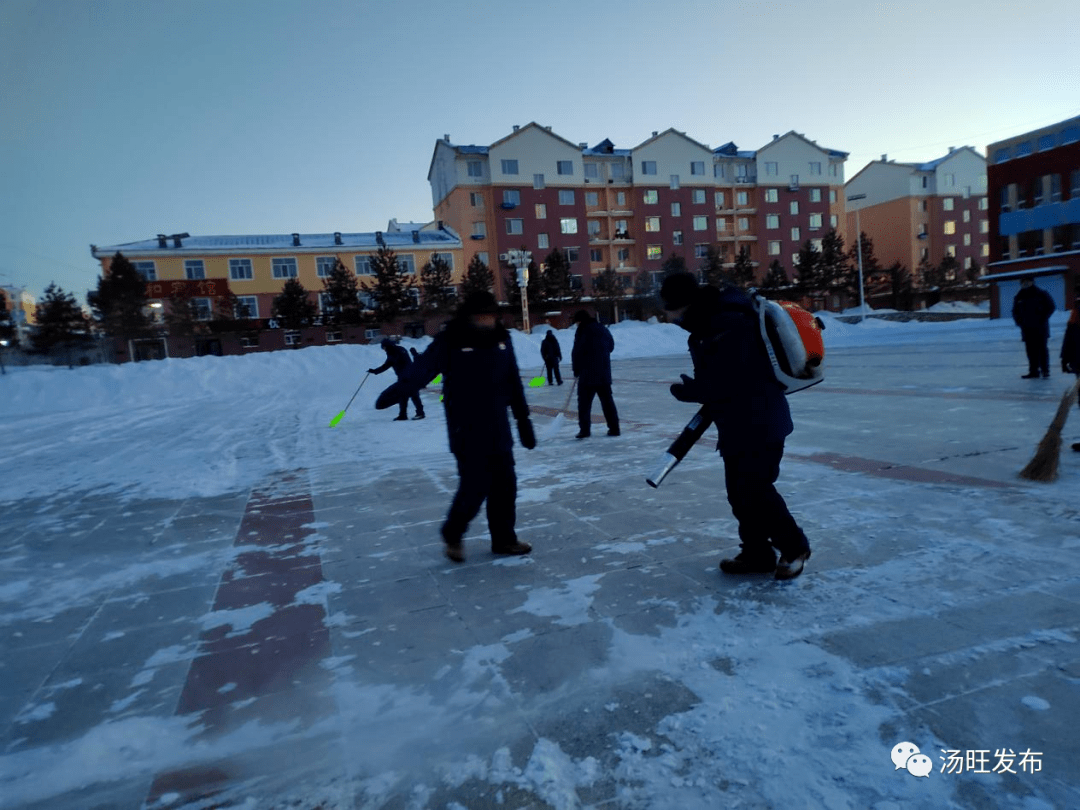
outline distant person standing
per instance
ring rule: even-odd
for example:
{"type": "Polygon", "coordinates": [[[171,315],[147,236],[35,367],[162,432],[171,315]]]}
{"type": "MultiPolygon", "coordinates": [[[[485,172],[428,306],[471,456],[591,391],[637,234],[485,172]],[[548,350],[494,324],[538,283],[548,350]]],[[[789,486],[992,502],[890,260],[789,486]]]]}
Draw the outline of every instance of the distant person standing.
{"type": "MultiPolygon", "coordinates": [[[[1080,379],[1080,293],[1078,293],[1070,314],[1062,344],[1060,357],[1063,373],[1073,373],[1080,379]]],[[[1080,441],[1071,445],[1074,451],[1080,452],[1080,441]]],[[[1077,403],[1080,405],[1080,398],[1077,403]]]]}
{"type": "Polygon", "coordinates": [[[555,379],[560,386],[563,384],[559,364],[562,359],[561,348],[553,333],[553,331],[549,329],[541,344],[540,351],[545,364],[547,376],[547,383],[549,386],[553,384],[552,380],[555,379]]]}
{"type": "MultiPolygon", "coordinates": [[[[386,353],[387,359],[383,364],[375,368],[369,368],[367,372],[378,375],[392,367],[399,380],[402,375],[413,363],[408,352],[389,338],[384,338],[381,342],[381,346],[386,353]]],[[[417,392],[412,392],[411,397],[416,412],[414,418],[418,420],[425,418],[424,408],[417,392]]],[[[394,421],[407,421],[407,399],[401,399],[399,413],[394,421]]]]}
{"type": "Polygon", "coordinates": [[[1053,299],[1046,291],[1036,286],[1032,278],[1026,278],[1021,281],[1021,288],[1014,298],[1012,312],[1013,320],[1020,329],[1026,351],[1029,367],[1028,374],[1022,375],[1022,379],[1049,378],[1049,319],[1055,310],[1053,299]]]}
{"type": "Polygon", "coordinates": [[[573,374],[578,379],[578,408],[579,430],[576,438],[581,439],[591,436],[591,409],[594,396],[599,398],[610,436],[620,436],[618,413],[613,399],[610,355],[614,348],[614,341],[608,329],[596,321],[586,310],[579,310],[573,318],[577,325],[571,357],[573,374]]]}

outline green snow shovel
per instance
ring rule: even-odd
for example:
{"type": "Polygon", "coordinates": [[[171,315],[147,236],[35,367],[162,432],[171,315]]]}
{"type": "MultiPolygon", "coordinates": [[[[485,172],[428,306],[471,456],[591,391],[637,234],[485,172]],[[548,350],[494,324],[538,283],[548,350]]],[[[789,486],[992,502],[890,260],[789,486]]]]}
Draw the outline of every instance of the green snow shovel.
{"type": "Polygon", "coordinates": [[[369,371],[365,376],[349,401],[345,408],[334,417],[332,419],[329,424],[330,427],[335,427],[343,418],[346,412],[351,405],[360,390],[370,375],[369,371]]]}

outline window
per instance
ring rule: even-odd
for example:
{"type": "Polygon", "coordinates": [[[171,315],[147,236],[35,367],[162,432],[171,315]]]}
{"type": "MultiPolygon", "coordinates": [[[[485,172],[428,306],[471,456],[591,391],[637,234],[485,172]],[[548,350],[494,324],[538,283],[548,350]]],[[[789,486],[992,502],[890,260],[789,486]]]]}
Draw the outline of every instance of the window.
{"type": "Polygon", "coordinates": [[[602,255],[602,250],[598,249],[590,249],[590,261],[594,263],[598,263],[603,260],[602,255]]]}
{"type": "Polygon", "coordinates": [[[643,191],[643,202],[646,204],[657,204],[658,200],[658,192],[654,189],[649,189],[643,191]]]}
{"type": "Polygon", "coordinates": [[[738,206],[743,207],[747,206],[749,204],[748,199],[748,192],[744,191],[740,191],[736,193],[736,202],[738,206]]]}
{"type": "Polygon", "coordinates": [[[680,188],[680,180],[679,175],[670,175],[669,182],[670,187],[672,190],[676,190],[680,188]]]}
{"type": "Polygon", "coordinates": [[[659,245],[648,245],[646,249],[647,259],[654,260],[659,260],[662,256],[662,247],[659,245]]]}
{"type": "Polygon", "coordinates": [[[657,175],[657,165],[655,161],[642,161],[641,166],[641,173],[644,175],[657,175]]]}
{"type": "Polygon", "coordinates": [[[738,230],[743,231],[748,231],[750,228],[750,222],[749,218],[745,217],[741,217],[737,219],[738,230]]]}
{"type": "Polygon", "coordinates": [[[256,296],[237,296],[235,300],[234,311],[234,317],[242,319],[255,319],[259,317],[258,310],[258,300],[256,296]]]}
{"type": "Polygon", "coordinates": [[[810,202],[821,202],[822,197],[820,188],[813,188],[809,190],[809,198],[810,202]]]}
{"type": "Polygon", "coordinates": [[[1009,200],[1010,196],[1009,191],[1010,186],[1006,185],[1001,187],[1000,194],[1000,208],[1002,213],[1009,212],[1011,209],[1009,200]]]}
{"type": "Polygon", "coordinates": [[[795,174],[790,175],[790,179],[789,188],[798,188],[799,184],[799,175],[795,174]]]}
{"type": "Polygon", "coordinates": [[[819,162],[809,162],[810,175],[822,175],[822,164],[819,162]]]}
{"type": "Polygon", "coordinates": [[[972,242],[970,234],[963,234],[963,244],[966,246],[970,246],[972,242]]]}
{"type": "Polygon", "coordinates": [[[706,258],[708,254],[708,249],[709,245],[706,243],[699,243],[695,244],[694,255],[695,258],[700,259],[706,258]]]}
{"type": "Polygon", "coordinates": [[[922,188],[926,189],[929,185],[929,178],[927,175],[923,175],[921,179],[922,179],[922,188]]]}
{"type": "Polygon", "coordinates": [[[481,251],[476,254],[477,258],[486,266],[490,267],[489,258],[489,254],[485,251],[481,251]]]}
{"type": "Polygon", "coordinates": [[[726,232],[728,228],[728,219],[725,217],[716,217],[716,229],[718,233],[726,232]]]}
{"type": "Polygon", "coordinates": [[[616,193],[616,202],[618,206],[623,207],[626,205],[626,193],[621,191],[616,193]]]}
{"type": "Polygon", "coordinates": [[[693,216],[693,231],[702,231],[707,230],[708,224],[707,226],[708,218],[705,216],[693,216]]]}
{"type": "Polygon", "coordinates": [[[480,238],[486,238],[486,223],[481,221],[472,223],[472,236],[480,238]]]}
{"type": "Polygon", "coordinates": [[[586,192],[586,205],[590,207],[597,207],[599,204],[599,196],[597,192],[586,192]]]}
{"type": "Polygon", "coordinates": [[[1044,177],[1036,177],[1033,182],[1034,191],[1033,198],[1033,206],[1038,206],[1042,205],[1044,197],[1044,177]]]}
{"type": "Polygon", "coordinates": [[[948,220],[944,222],[944,234],[951,235],[956,233],[956,224],[954,220],[948,220]]]}
{"type": "Polygon", "coordinates": [[[614,163],[610,165],[611,179],[620,181],[624,179],[626,175],[626,166],[622,162],[618,163],[614,163]]]}
{"type": "Polygon", "coordinates": [[[703,161],[692,161],[690,165],[691,171],[691,175],[705,175],[705,165],[703,161]]]}
{"type": "Polygon", "coordinates": [[[484,198],[482,193],[478,192],[470,192],[470,205],[473,207],[483,207],[484,203],[484,198]]]}
{"type": "Polygon", "coordinates": [[[646,232],[660,232],[661,222],[660,217],[656,216],[645,218],[645,228],[646,232]]]}
{"type": "Polygon", "coordinates": [[[619,261],[624,262],[629,260],[629,256],[630,252],[628,248],[620,248],[617,253],[617,257],[619,261]]]}
{"type": "Polygon", "coordinates": [[[734,165],[735,173],[736,178],[743,178],[747,177],[748,173],[747,165],[743,163],[734,165]]]}
{"type": "Polygon", "coordinates": [[[697,204],[705,204],[706,200],[706,194],[704,189],[692,189],[692,203],[697,204]]]}
{"type": "Polygon", "coordinates": [[[519,173],[518,168],[518,161],[515,159],[503,159],[501,162],[501,166],[502,174],[507,175],[516,175],[519,173]]]}
{"type": "Polygon", "coordinates": [[[837,203],[837,193],[835,189],[830,189],[829,194],[829,203],[837,203]]]}
{"type": "Polygon", "coordinates": [[[988,243],[983,243],[981,246],[981,256],[985,257],[989,256],[989,247],[988,243]]]}
{"type": "Polygon", "coordinates": [[[765,172],[766,176],[778,176],[778,162],[765,162],[765,172]]]}
{"type": "Polygon", "coordinates": [[[549,249],[550,246],[549,241],[549,237],[547,233],[542,233],[538,235],[538,248],[543,249],[549,249]]]}
{"type": "MultiPolygon", "coordinates": [[[[190,280],[205,279],[205,270],[203,260],[184,260],[185,277],[190,280]]],[[[291,260],[295,264],[295,260],[291,260]]]]}
{"type": "Polygon", "coordinates": [[[329,277],[335,266],[336,262],[336,257],[316,257],[316,262],[317,276],[321,278],[329,277]]]}
{"type": "Polygon", "coordinates": [[[945,197],[943,200],[943,210],[948,211],[954,210],[954,198],[950,197],[945,197]]]}
{"type": "Polygon", "coordinates": [[[298,274],[297,261],[295,258],[272,258],[272,264],[273,278],[280,279],[296,278],[298,274]]]}
{"type": "Polygon", "coordinates": [[[545,178],[543,174],[534,174],[533,179],[533,188],[537,190],[544,189],[545,187],[545,178]]]}
{"type": "Polygon", "coordinates": [[[1050,201],[1053,203],[1060,202],[1062,198],[1061,181],[1061,175],[1057,174],[1049,175],[1050,179],[1050,201]]]}
{"type": "Polygon", "coordinates": [[[811,239],[810,242],[812,248],[815,252],[820,253],[822,252],[823,240],[821,239],[811,239]]]}
{"type": "Polygon", "coordinates": [[[725,201],[725,195],[723,191],[718,191],[714,193],[714,203],[716,208],[721,209],[724,207],[725,201]]]}
{"type": "Polygon", "coordinates": [[[789,205],[789,210],[790,214],[795,215],[799,214],[799,204],[797,200],[792,200],[789,205]]]}
{"type": "Polygon", "coordinates": [[[1075,199],[1080,196],[1080,170],[1075,170],[1071,172],[1070,179],[1070,198],[1075,199]]]}
{"type": "Polygon", "coordinates": [[[583,289],[583,276],[580,274],[574,274],[570,276],[570,290],[575,291],[579,291],[583,289]]]}
{"type": "Polygon", "coordinates": [[[559,205],[573,205],[575,202],[575,193],[573,190],[563,189],[558,192],[559,205]]]}
{"type": "Polygon", "coordinates": [[[599,237],[601,225],[599,220],[591,219],[587,223],[587,232],[592,237],[599,237]]]}
{"type": "Polygon", "coordinates": [[[482,161],[467,161],[467,173],[469,177],[482,177],[482,161]]]}
{"type": "Polygon", "coordinates": [[[506,233],[509,235],[519,235],[523,233],[523,220],[519,218],[508,218],[506,221],[506,233]]]}
{"type": "Polygon", "coordinates": [[[780,255],[781,249],[781,241],[768,241],[768,255],[772,255],[775,256],[780,255]]]}
{"type": "Polygon", "coordinates": [[[978,205],[979,210],[988,210],[988,201],[985,196],[979,198],[978,205]]]}
{"type": "Polygon", "coordinates": [[[538,219],[546,219],[547,215],[546,204],[535,204],[535,217],[538,219]]]}
{"type": "Polygon", "coordinates": [[[765,199],[764,197],[766,203],[778,203],[778,190],[775,188],[769,188],[765,190],[765,199]]]}
{"type": "MultiPolygon", "coordinates": [[[[156,266],[154,261],[150,260],[148,261],[133,261],[132,264],[135,269],[142,277],[146,281],[156,281],[156,266]]],[[[251,279],[250,270],[250,260],[247,260],[249,264],[249,274],[247,278],[251,279]]]]}
{"type": "Polygon", "coordinates": [[[405,274],[415,274],[416,270],[413,254],[399,254],[396,258],[400,273],[405,274]]]}
{"type": "Polygon", "coordinates": [[[956,245],[947,245],[945,251],[947,256],[955,258],[956,254],[956,245]]]}
{"type": "Polygon", "coordinates": [[[834,229],[838,227],[838,215],[830,215],[830,227],[834,229]]]}
{"type": "Polygon", "coordinates": [[[557,173],[560,175],[573,175],[573,161],[569,160],[559,160],[557,163],[557,173]]]}
{"type": "Polygon", "coordinates": [[[578,224],[576,218],[562,218],[560,221],[560,231],[564,234],[576,234],[578,231],[578,224]]]}
{"type": "Polygon", "coordinates": [[[617,220],[615,224],[615,238],[621,238],[625,239],[629,237],[627,222],[626,220],[617,220]]]}
{"type": "Polygon", "coordinates": [[[599,179],[599,165],[595,163],[585,163],[583,168],[584,170],[584,177],[590,179],[599,179]]]}
{"type": "Polygon", "coordinates": [[[956,183],[955,173],[946,173],[944,176],[944,183],[945,187],[955,187],[956,183]]]}
{"type": "Polygon", "coordinates": [[[962,218],[963,222],[967,223],[971,221],[971,214],[970,210],[964,210],[962,213],[962,218]]]}
{"type": "Polygon", "coordinates": [[[801,239],[801,232],[799,227],[792,227],[790,233],[790,237],[792,241],[799,242],[801,239]]]}
{"type": "Polygon", "coordinates": [[[210,298],[199,297],[191,299],[195,319],[200,321],[212,319],[212,303],[210,298]]]}
{"type": "Polygon", "coordinates": [[[520,204],[520,191],[516,189],[503,189],[503,206],[516,206],[520,204]]]}
{"type": "Polygon", "coordinates": [[[964,258],[963,266],[965,270],[970,270],[972,266],[972,258],[969,256],[964,258]]]}
{"type": "Polygon", "coordinates": [[[989,220],[981,220],[979,224],[979,229],[980,233],[989,233],[989,220]]]}
{"type": "Polygon", "coordinates": [[[722,178],[726,176],[725,167],[723,164],[716,163],[718,164],[714,164],[714,177],[722,178]]]}
{"type": "Polygon", "coordinates": [[[436,259],[441,259],[452,272],[454,268],[454,257],[452,253],[446,252],[437,252],[433,254],[436,259]]]}
{"type": "Polygon", "coordinates": [[[816,230],[822,228],[822,214],[819,213],[809,214],[809,226],[811,230],[816,230]]]}
{"type": "Polygon", "coordinates": [[[577,262],[579,258],[579,248],[572,247],[566,249],[565,253],[568,263],[572,264],[577,262]]]}
{"type": "Polygon", "coordinates": [[[371,266],[370,256],[357,256],[354,258],[355,270],[357,276],[370,276],[375,274],[371,266]]]}
{"type": "Polygon", "coordinates": [[[766,215],[766,229],[779,229],[779,216],[774,214],[766,215]]]}
{"type": "Polygon", "coordinates": [[[673,232],[673,244],[680,247],[683,243],[683,233],[680,229],[673,232]]]}

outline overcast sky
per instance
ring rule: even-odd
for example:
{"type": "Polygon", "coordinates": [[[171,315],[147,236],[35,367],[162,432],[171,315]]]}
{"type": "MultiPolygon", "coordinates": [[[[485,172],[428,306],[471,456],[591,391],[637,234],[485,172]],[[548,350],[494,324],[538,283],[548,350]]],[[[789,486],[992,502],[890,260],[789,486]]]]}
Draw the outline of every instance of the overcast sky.
{"type": "Polygon", "coordinates": [[[381,230],[389,220],[429,221],[433,215],[427,172],[436,139],[448,133],[455,144],[489,144],[533,120],[575,143],[610,139],[620,148],[632,147],[671,126],[712,147],[734,140],[742,149],[759,149],[775,135],[795,130],[826,146],[848,152],[847,179],[883,152],[900,161],[931,160],[956,145],[976,147],[1080,114],[1080,53],[1062,33],[1076,22],[1076,0],[868,2],[864,0],[663,0],[448,0],[0,0],[0,284],[24,287],[36,297],[53,281],[83,302],[100,269],[89,253],[89,244],[110,245],[182,231],[200,235],[381,230]]]}

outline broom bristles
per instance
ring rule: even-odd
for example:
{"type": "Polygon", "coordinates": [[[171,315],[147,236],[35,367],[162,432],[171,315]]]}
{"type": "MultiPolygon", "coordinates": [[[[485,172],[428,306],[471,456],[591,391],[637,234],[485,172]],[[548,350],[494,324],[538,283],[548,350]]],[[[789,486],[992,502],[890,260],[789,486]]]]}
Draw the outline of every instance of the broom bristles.
{"type": "Polygon", "coordinates": [[[1035,454],[1029,463],[1019,474],[1021,478],[1039,482],[1051,482],[1057,479],[1061,444],[1061,432],[1067,420],[1069,412],[1077,396],[1080,378],[1064,394],[1048,430],[1038,446],[1035,454]]]}

